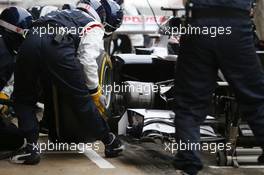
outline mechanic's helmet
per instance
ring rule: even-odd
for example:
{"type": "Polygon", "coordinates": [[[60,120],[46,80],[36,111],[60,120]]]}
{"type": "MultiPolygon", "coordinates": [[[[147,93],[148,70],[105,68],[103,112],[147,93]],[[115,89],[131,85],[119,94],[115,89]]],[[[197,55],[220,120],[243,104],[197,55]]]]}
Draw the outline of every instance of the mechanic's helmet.
{"type": "Polygon", "coordinates": [[[120,5],[122,5],[124,2],[124,0],[115,0],[115,2],[116,2],[120,5]]]}
{"type": "Polygon", "coordinates": [[[58,7],[54,6],[34,6],[32,7],[28,9],[27,9],[29,13],[31,13],[32,16],[34,20],[36,20],[43,16],[44,16],[51,12],[58,10],[58,7]]]}
{"type": "Polygon", "coordinates": [[[77,5],[77,8],[82,9],[83,9],[90,14],[96,18],[96,13],[94,16],[94,11],[98,14],[100,18],[100,22],[104,25],[106,35],[110,35],[118,28],[119,28],[122,23],[123,15],[123,11],[122,9],[115,1],[111,0],[100,0],[102,1],[96,0],[80,0],[77,5]]]}
{"type": "Polygon", "coordinates": [[[11,7],[4,9],[0,15],[0,28],[1,34],[7,46],[10,50],[11,51],[16,54],[18,50],[19,47],[23,41],[25,37],[26,31],[31,27],[33,18],[32,17],[30,13],[25,9],[20,7],[11,7]]]}
{"type": "Polygon", "coordinates": [[[62,9],[63,10],[72,10],[77,9],[75,8],[77,7],[72,4],[63,4],[62,9]]]}
{"type": "Polygon", "coordinates": [[[101,2],[106,12],[106,20],[104,24],[105,31],[106,35],[110,35],[121,26],[123,19],[123,10],[115,1],[111,0],[101,0],[101,2]]]}
{"type": "Polygon", "coordinates": [[[80,0],[77,4],[77,8],[82,10],[86,12],[98,21],[102,23],[102,25],[105,21],[106,17],[106,13],[104,8],[100,2],[99,0],[80,0]]]}

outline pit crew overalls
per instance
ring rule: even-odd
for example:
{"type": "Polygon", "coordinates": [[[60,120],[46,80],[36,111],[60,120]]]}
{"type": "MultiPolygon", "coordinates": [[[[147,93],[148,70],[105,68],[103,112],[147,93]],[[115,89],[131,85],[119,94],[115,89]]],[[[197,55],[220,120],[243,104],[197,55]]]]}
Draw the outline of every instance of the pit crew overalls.
{"type": "Polygon", "coordinates": [[[54,32],[49,30],[49,33],[45,34],[40,37],[39,33],[33,28],[48,27],[48,25],[54,28],[61,27],[74,30],[84,26],[90,22],[95,21],[91,17],[87,17],[82,11],[76,10],[65,10],[60,12],[53,12],[37,21],[33,26],[21,47],[16,66],[15,73],[15,86],[14,90],[15,100],[15,110],[19,118],[19,127],[29,143],[36,142],[38,135],[38,123],[35,111],[35,105],[37,101],[38,90],[37,85],[39,81],[44,90],[45,104],[45,110],[44,115],[49,115],[50,122],[49,130],[49,134],[53,141],[60,140],[67,142],[85,142],[98,139],[99,140],[106,135],[108,136],[108,127],[106,123],[100,115],[95,105],[89,95],[89,90],[85,83],[85,78],[83,68],[78,59],[76,59],[78,46],[80,41],[80,33],[74,31],[66,33],[49,34],[54,32]],[[65,114],[60,116],[60,136],[57,132],[58,126],[54,124],[54,95],[54,86],[56,87],[58,99],[60,101],[66,102],[74,115],[75,116],[65,114]]]}
{"type": "MultiPolygon", "coordinates": [[[[241,109],[260,144],[264,146],[264,73],[254,46],[251,21],[249,16],[252,0],[190,0],[193,4],[191,16],[188,20],[188,24],[195,27],[231,27],[231,34],[218,35],[212,38],[209,34],[202,35],[185,35],[181,37],[181,47],[175,73],[175,102],[174,111],[176,114],[175,122],[176,126],[176,140],[186,143],[199,143],[200,139],[200,126],[204,121],[209,112],[208,110],[211,98],[216,86],[218,68],[222,71],[229,84],[234,90],[241,109]]],[[[179,151],[175,158],[175,164],[180,169],[182,169],[191,174],[196,174],[203,167],[198,150],[186,150],[179,151]]]]}

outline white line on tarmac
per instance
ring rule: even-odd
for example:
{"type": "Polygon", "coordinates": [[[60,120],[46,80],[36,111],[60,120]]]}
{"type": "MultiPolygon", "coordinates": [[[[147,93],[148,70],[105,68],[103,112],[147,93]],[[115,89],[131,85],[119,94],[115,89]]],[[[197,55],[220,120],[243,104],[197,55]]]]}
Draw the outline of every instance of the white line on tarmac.
{"type": "Polygon", "coordinates": [[[115,168],[112,164],[104,159],[98,154],[93,150],[85,150],[84,153],[88,158],[96,164],[99,168],[104,169],[111,169],[115,168]]]}
{"type": "MultiPolygon", "coordinates": [[[[257,166],[239,166],[239,169],[264,169],[264,166],[259,166],[255,165],[257,166]]],[[[232,169],[230,168],[234,169],[232,168],[236,169],[234,167],[230,166],[209,166],[209,168],[214,169],[232,169]]]]}

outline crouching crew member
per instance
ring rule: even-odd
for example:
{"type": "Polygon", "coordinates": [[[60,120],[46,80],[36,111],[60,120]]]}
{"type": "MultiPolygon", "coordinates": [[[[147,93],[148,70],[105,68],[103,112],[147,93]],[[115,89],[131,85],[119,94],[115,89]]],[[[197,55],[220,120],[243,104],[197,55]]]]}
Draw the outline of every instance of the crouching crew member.
{"type": "MultiPolygon", "coordinates": [[[[124,149],[120,141],[110,130],[102,116],[105,112],[104,101],[98,79],[96,58],[98,57],[103,46],[103,37],[110,34],[114,31],[121,25],[123,14],[122,10],[118,4],[111,0],[104,0],[100,1],[94,0],[83,0],[78,3],[78,9],[71,10],[55,11],[41,18],[34,23],[29,31],[25,40],[21,45],[16,64],[14,93],[15,101],[15,111],[19,118],[19,129],[26,139],[28,143],[24,147],[17,151],[11,160],[15,163],[32,164],[36,164],[41,160],[38,151],[35,147],[38,139],[38,123],[34,109],[37,99],[37,82],[40,80],[44,89],[45,103],[45,111],[49,110],[53,107],[52,98],[52,88],[54,84],[60,94],[71,99],[70,106],[73,110],[81,128],[86,128],[82,134],[91,136],[102,141],[105,145],[105,155],[108,157],[115,157],[124,149]],[[51,31],[41,35],[34,29],[39,28],[48,28],[51,26],[55,29],[61,28],[60,32],[55,32],[51,34],[51,31]],[[73,32],[81,29],[81,32],[73,32]]],[[[15,16],[14,12],[11,7],[2,12],[8,16],[15,16]]],[[[15,25],[6,15],[0,18],[8,23],[15,25]]]]}
{"type": "MultiPolygon", "coordinates": [[[[18,46],[14,46],[15,43],[20,43],[20,37],[18,37],[16,41],[14,37],[16,35],[23,37],[16,28],[16,27],[9,25],[4,21],[0,20],[0,61],[0,100],[7,100],[10,98],[13,91],[13,76],[15,64],[15,60],[18,46]]],[[[8,120],[3,117],[6,113],[9,108],[5,105],[0,105],[0,151],[11,151],[17,149],[23,145],[24,140],[21,136],[19,131],[17,127],[8,120]]],[[[20,14],[16,20],[15,18],[15,25],[22,29],[28,28],[31,23],[31,18],[28,13],[27,13],[22,10],[18,9],[20,14]]],[[[5,158],[10,154],[4,154],[4,156],[0,154],[0,159],[5,158]]],[[[6,16],[11,19],[14,16],[6,16]]],[[[4,14],[0,16],[3,17],[4,14]]]]}

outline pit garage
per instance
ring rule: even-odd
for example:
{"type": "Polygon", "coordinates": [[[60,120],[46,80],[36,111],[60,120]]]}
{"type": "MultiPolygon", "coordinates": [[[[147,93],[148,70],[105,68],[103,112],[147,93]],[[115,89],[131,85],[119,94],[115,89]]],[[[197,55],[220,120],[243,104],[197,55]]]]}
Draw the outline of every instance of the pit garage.
{"type": "MultiPolygon", "coordinates": [[[[72,108],[71,100],[60,91],[58,86],[53,85],[51,91],[54,110],[54,118],[51,118],[56,135],[55,139],[49,128],[47,123],[43,122],[43,118],[45,107],[43,99],[39,99],[35,109],[40,129],[38,144],[42,162],[34,166],[17,165],[9,161],[15,151],[6,149],[0,152],[0,175],[33,174],[37,175],[72,174],[80,175],[87,174],[141,175],[156,174],[189,174],[185,172],[179,172],[173,162],[177,152],[192,149],[198,149],[205,167],[197,174],[202,175],[221,175],[232,174],[237,175],[264,174],[264,164],[259,163],[259,158],[263,153],[261,146],[246,118],[243,107],[238,102],[237,94],[229,80],[221,69],[218,70],[214,90],[210,98],[209,111],[206,115],[204,122],[200,124],[200,142],[195,144],[190,142],[182,142],[177,139],[177,127],[175,123],[177,116],[175,112],[175,94],[177,90],[177,84],[175,80],[175,73],[182,47],[180,41],[183,35],[180,30],[192,14],[189,6],[185,6],[181,0],[167,0],[163,1],[147,0],[124,0],[122,6],[124,13],[122,25],[109,37],[104,39],[104,49],[96,60],[98,67],[97,72],[102,93],[105,98],[105,119],[111,131],[117,135],[123,143],[124,150],[117,158],[107,158],[104,153],[105,147],[101,141],[83,143],[75,141],[74,137],[80,133],[78,122],[74,117],[77,113],[72,108]]],[[[264,65],[264,35],[263,31],[264,23],[263,5],[262,0],[251,1],[250,19],[252,23],[252,33],[254,40],[255,53],[263,69],[264,65]]],[[[16,99],[11,97],[13,85],[11,81],[3,90],[10,92],[10,98],[4,99],[0,98],[1,109],[8,108],[0,115],[1,121],[7,126],[18,127],[19,120],[15,108],[16,99]]],[[[71,8],[75,8],[76,2],[37,0],[13,1],[0,1],[0,7],[1,11],[7,7],[18,6],[30,9],[34,6],[54,6],[59,8],[66,4],[71,8]]],[[[0,141],[0,145],[12,149],[17,142],[5,144],[6,137],[0,141]]],[[[211,38],[215,38],[215,34],[211,33],[211,38]]],[[[201,12],[201,16],[207,13],[201,12]]]]}

